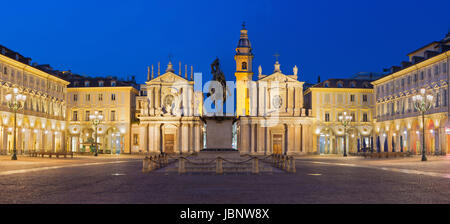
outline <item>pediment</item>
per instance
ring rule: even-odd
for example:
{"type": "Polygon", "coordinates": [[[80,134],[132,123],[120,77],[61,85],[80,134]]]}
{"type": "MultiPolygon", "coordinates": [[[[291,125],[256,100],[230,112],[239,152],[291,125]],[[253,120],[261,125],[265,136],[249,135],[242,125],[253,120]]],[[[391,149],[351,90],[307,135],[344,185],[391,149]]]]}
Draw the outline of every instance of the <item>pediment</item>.
{"type": "Polygon", "coordinates": [[[269,81],[286,82],[295,82],[300,84],[301,82],[287,75],[281,73],[281,72],[277,72],[270,75],[266,76],[259,80],[260,81],[269,81]]]}
{"type": "Polygon", "coordinates": [[[160,83],[186,83],[189,81],[179,76],[174,73],[170,72],[168,72],[163,74],[158,77],[147,82],[147,84],[160,83]]]}

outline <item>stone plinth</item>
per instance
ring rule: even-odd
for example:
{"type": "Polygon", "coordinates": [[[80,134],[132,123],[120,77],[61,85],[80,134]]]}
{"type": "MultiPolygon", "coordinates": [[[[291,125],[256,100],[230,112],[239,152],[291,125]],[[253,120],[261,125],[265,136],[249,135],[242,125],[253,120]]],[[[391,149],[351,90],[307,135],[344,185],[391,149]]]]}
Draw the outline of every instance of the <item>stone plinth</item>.
{"type": "Polygon", "coordinates": [[[206,149],[232,149],[232,141],[233,129],[234,117],[203,117],[203,120],[206,124],[206,149]]]}

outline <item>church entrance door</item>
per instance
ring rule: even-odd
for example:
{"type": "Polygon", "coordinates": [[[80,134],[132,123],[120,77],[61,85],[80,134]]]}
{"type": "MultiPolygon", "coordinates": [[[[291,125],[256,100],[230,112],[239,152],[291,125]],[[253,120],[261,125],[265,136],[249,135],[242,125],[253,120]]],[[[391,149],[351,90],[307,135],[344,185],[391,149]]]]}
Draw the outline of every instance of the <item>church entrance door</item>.
{"type": "Polygon", "coordinates": [[[174,134],[165,134],[164,137],[164,147],[165,153],[174,153],[174,134]]]}
{"type": "Polygon", "coordinates": [[[282,135],[280,134],[274,134],[273,137],[273,154],[282,154],[282,135]]]}

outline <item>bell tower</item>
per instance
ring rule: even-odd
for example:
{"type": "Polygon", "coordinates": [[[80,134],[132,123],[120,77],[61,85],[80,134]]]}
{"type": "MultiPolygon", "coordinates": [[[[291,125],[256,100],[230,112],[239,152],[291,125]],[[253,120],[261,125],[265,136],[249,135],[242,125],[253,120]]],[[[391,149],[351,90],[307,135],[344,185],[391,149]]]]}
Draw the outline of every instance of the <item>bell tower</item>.
{"type": "Polygon", "coordinates": [[[235,73],[236,81],[236,116],[249,116],[250,101],[249,92],[249,82],[252,81],[253,74],[252,69],[252,64],[254,56],[251,51],[252,51],[251,45],[248,37],[247,30],[244,23],[240,32],[240,37],[234,58],[236,62],[236,69],[235,73]]]}

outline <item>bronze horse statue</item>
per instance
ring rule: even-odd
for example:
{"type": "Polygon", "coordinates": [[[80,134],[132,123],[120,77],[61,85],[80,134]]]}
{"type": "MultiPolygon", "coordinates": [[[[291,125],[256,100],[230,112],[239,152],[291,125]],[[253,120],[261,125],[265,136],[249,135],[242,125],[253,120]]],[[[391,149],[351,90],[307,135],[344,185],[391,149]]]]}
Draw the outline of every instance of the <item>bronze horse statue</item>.
{"type": "MultiPolygon", "coordinates": [[[[217,57],[211,65],[211,72],[213,76],[213,79],[211,79],[218,82],[221,84],[223,92],[223,102],[225,102],[227,98],[227,94],[228,90],[226,84],[225,76],[224,75],[220,68],[219,60],[217,57]]],[[[214,95],[215,89],[212,87],[209,88],[209,93],[207,93],[207,97],[211,96],[213,93],[214,95]]]]}

